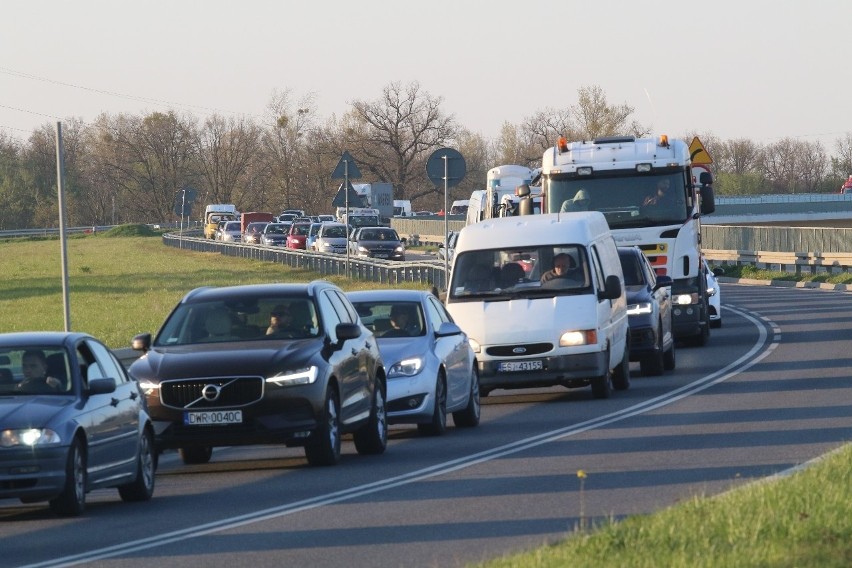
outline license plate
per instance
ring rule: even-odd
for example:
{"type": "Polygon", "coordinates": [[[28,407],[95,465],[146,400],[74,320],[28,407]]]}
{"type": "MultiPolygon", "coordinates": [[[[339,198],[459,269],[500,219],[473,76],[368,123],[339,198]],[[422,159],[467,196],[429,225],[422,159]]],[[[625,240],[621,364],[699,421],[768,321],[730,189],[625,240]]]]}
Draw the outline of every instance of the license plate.
{"type": "Polygon", "coordinates": [[[242,423],[242,410],[228,410],[226,411],[209,411],[185,412],[184,417],[184,424],[190,426],[204,426],[217,425],[238,424],[242,423]]]}
{"type": "Polygon", "coordinates": [[[542,370],[543,368],[543,364],[541,360],[527,360],[523,361],[505,361],[498,363],[497,370],[499,372],[518,372],[542,370]]]}
{"type": "Polygon", "coordinates": [[[384,259],[388,258],[389,254],[385,253],[377,253],[373,256],[376,258],[379,258],[384,259]]]}

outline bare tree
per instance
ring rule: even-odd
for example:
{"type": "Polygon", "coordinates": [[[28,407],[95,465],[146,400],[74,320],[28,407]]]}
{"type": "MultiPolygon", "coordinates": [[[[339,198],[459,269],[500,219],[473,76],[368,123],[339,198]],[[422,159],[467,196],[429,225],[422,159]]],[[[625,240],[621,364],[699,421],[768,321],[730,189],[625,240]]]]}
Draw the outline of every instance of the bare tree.
{"type": "Polygon", "coordinates": [[[208,203],[237,203],[242,211],[264,207],[265,203],[254,194],[250,170],[252,163],[260,154],[261,128],[247,118],[234,118],[226,119],[215,114],[206,120],[199,134],[197,151],[202,175],[204,179],[208,203]]]}
{"type": "Polygon", "coordinates": [[[303,165],[307,158],[305,140],[308,134],[314,127],[316,119],[315,96],[311,94],[305,95],[294,105],[289,91],[275,92],[268,106],[266,122],[267,126],[262,139],[268,167],[267,178],[270,184],[270,194],[267,200],[271,207],[281,210],[289,208],[308,209],[307,204],[311,193],[310,188],[306,187],[306,175],[303,165]]]}
{"type": "Polygon", "coordinates": [[[352,144],[352,154],[358,164],[362,167],[377,181],[385,181],[394,184],[394,198],[399,199],[413,199],[434,190],[428,187],[412,194],[409,187],[425,179],[425,162],[433,151],[452,142],[459,131],[452,115],[444,115],[441,110],[442,98],[433,96],[422,90],[418,82],[413,82],[405,86],[395,81],[384,88],[380,98],[372,102],[356,100],[352,105],[352,110],[344,119],[344,129],[347,144],[352,144]]]}
{"type": "Polygon", "coordinates": [[[831,176],[837,187],[843,184],[852,174],[852,132],[844,134],[845,136],[836,140],[835,145],[837,155],[831,158],[831,176]]]}
{"type": "Polygon", "coordinates": [[[195,168],[197,144],[194,119],[188,116],[180,116],[172,111],[166,113],[154,113],[142,118],[120,114],[114,118],[103,116],[98,124],[100,134],[97,138],[99,146],[98,154],[108,160],[109,176],[113,184],[127,193],[125,218],[154,221],[175,219],[174,208],[177,192],[187,184],[198,184],[199,177],[195,168]]]}
{"type": "Polygon", "coordinates": [[[640,137],[648,134],[651,130],[630,118],[635,109],[627,104],[613,105],[608,102],[601,86],[589,86],[578,89],[578,103],[571,106],[571,113],[581,138],[590,140],[602,136],[625,134],[640,137]]]}

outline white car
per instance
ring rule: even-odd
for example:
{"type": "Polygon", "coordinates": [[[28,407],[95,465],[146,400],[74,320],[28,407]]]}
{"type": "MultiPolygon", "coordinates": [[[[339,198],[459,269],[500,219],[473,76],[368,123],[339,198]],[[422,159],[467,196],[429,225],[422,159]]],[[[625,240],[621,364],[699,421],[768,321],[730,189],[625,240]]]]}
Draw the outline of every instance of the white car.
{"type": "Polygon", "coordinates": [[[706,273],[709,319],[711,328],[719,328],[722,326],[721,310],[721,289],[717,277],[723,273],[721,268],[711,269],[706,259],[702,259],[706,273]]]}
{"type": "Polygon", "coordinates": [[[312,246],[313,250],[319,252],[345,254],[347,246],[347,226],[341,223],[323,223],[320,227],[315,240],[312,246]]]}

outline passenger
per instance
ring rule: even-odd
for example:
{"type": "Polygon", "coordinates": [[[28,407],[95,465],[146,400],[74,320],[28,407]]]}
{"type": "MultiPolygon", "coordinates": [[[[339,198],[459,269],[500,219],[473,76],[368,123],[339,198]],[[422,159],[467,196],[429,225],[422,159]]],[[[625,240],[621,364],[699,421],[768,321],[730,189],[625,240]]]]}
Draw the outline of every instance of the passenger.
{"type": "Polygon", "coordinates": [[[565,200],[560,208],[560,212],[587,211],[590,209],[590,198],[588,192],[584,189],[578,190],[573,199],[565,200]]]}

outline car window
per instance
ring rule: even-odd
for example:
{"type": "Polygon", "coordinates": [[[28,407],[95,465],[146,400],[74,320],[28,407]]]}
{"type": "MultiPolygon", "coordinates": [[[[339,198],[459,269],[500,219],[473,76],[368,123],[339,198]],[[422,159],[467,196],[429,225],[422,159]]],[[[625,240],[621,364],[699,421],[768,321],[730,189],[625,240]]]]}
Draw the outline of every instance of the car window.
{"type": "Polygon", "coordinates": [[[360,321],[359,315],[354,307],[345,295],[342,292],[337,291],[333,292],[344,306],[349,316],[349,321],[352,323],[356,323],[360,321]]]}
{"type": "Polygon", "coordinates": [[[437,331],[440,327],[441,323],[448,320],[444,319],[439,311],[435,305],[430,301],[426,301],[426,317],[430,322],[433,329],[437,331]]]}
{"type": "Polygon", "coordinates": [[[342,323],[342,321],[327,291],[325,291],[318,296],[318,302],[323,322],[326,327],[326,331],[331,338],[333,342],[337,342],[336,329],[337,324],[342,323]]]}
{"type": "MultiPolygon", "coordinates": [[[[91,340],[84,341],[91,349],[94,354],[96,359],[102,370],[102,376],[114,378],[117,385],[127,382],[127,377],[122,367],[115,358],[113,354],[104,346],[98,342],[91,340]]],[[[91,374],[87,377],[92,378],[91,374]]]]}
{"type": "MultiPolygon", "coordinates": [[[[429,297],[427,302],[427,306],[434,310],[437,314],[440,321],[438,325],[442,322],[453,322],[452,318],[443,305],[438,299],[433,297],[429,297]]],[[[439,326],[435,326],[436,329],[439,326]]]]}
{"type": "Polygon", "coordinates": [[[355,318],[353,318],[352,313],[348,310],[346,305],[339,295],[332,290],[326,291],[326,293],[340,322],[349,323],[353,323],[357,322],[357,314],[355,314],[355,318]]]}
{"type": "Polygon", "coordinates": [[[4,395],[59,394],[66,394],[73,388],[72,379],[73,375],[70,370],[68,353],[62,348],[54,346],[35,346],[17,347],[0,350],[0,356],[3,362],[0,375],[0,394],[4,395]]]}

